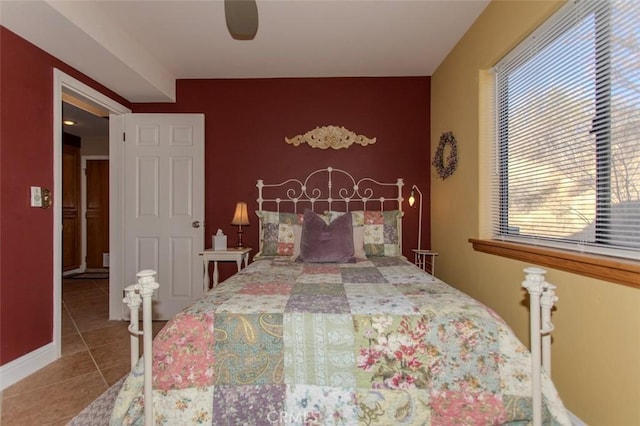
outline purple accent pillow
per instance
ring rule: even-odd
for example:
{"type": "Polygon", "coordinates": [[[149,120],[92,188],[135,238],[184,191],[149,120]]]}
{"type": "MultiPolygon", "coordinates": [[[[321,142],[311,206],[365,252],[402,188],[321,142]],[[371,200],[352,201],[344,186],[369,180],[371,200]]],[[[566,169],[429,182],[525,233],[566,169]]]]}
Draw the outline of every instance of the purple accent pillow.
{"type": "Polygon", "coordinates": [[[312,211],[307,209],[304,213],[304,218],[302,226],[302,230],[299,261],[314,263],[352,263],[356,262],[354,255],[353,233],[352,222],[352,215],[344,215],[327,224],[322,218],[312,211]]]}

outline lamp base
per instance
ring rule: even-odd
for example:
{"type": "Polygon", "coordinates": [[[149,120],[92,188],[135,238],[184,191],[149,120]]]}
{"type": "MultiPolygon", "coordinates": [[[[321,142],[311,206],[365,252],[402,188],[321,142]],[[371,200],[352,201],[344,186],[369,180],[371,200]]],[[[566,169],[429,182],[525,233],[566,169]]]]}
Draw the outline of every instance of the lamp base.
{"type": "Polygon", "coordinates": [[[237,248],[243,248],[242,236],[243,232],[242,227],[243,226],[239,225],[238,236],[238,243],[237,248]]]}

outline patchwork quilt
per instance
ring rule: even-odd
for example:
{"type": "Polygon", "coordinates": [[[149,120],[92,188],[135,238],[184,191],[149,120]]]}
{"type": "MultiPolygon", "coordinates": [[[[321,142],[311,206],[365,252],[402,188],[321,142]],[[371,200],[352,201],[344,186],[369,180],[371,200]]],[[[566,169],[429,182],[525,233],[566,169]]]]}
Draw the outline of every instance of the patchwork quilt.
{"type": "MultiPolygon", "coordinates": [[[[153,350],[153,399],[155,423],[161,425],[211,424],[220,425],[482,425],[510,423],[526,424],[531,418],[530,354],[502,319],[481,303],[425,273],[400,257],[376,257],[350,264],[305,264],[274,257],[255,261],[174,317],[155,338],[153,350]]],[[[111,425],[143,425],[142,363],[138,364],[124,383],[111,417],[111,425]]],[[[549,378],[543,376],[543,423],[547,425],[570,425],[566,412],[549,378]]]]}

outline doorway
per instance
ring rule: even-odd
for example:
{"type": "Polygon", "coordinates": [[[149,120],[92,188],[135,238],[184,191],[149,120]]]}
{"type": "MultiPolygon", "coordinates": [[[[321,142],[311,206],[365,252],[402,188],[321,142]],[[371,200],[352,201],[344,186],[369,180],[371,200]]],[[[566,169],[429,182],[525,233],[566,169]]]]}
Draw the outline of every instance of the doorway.
{"type": "MultiPolygon", "coordinates": [[[[53,160],[54,180],[53,203],[54,238],[53,281],[54,285],[53,334],[53,350],[57,358],[61,356],[62,328],[62,255],[63,251],[62,236],[63,232],[62,219],[63,214],[62,205],[62,134],[63,102],[76,102],[86,108],[95,108],[100,111],[99,116],[104,117],[115,117],[131,112],[131,110],[87,85],[59,70],[54,68],[53,101],[53,117],[55,125],[53,127],[53,160]]],[[[113,169],[119,166],[118,162],[121,150],[116,144],[108,143],[108,157],[113,161],[109,161],[109,201],[114,198],[114,190],[117,197],[117,188],[119,181],[115,179],[113,169]]],[[[113,244],[113,222],[117,222],[117,216],[114,212],[114,203],[107,201],[109,230],[107,231],[111,261],[118,252],[118,244],[113,244]]],[[[109,305],[109,316],[114,319],[121,319],[122,313],[121,303],[114,302],[110,296],[109,305]]],[[[110,128],[107,140],[112,139],[112,132],[110,128]]],[[[112,261],[110,265],[113,273],[113,268],[112,261]]]]}
{"type": "Polygon", "coordinates": [[[68,276],[98,270],[105,272],[109,255],[109,216],[108,212],[109,202],[109,113],[106,109],[98,107],[72,93],[63,92],[62,113],[63,156],[62,161],[63,247],[63,275],[68,276]]]}

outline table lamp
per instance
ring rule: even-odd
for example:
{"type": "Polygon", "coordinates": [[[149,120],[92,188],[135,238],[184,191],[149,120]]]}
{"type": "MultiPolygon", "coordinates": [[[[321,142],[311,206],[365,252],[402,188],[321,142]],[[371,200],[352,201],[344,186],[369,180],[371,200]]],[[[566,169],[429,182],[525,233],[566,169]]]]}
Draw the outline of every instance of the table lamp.
{"type": "Polygon", "coordinates": [[[422,193],[416,185],[412,185],[411,192],[408,201],[410,206],[413,207],[415,203],[416,199],[415,198],[414,191],[417,191],[420,197],[419,202],[419,216],[418,221],[419,219],[418,228],[418,242],[417,249],[420,250],[421,248],[421,238],[422,216],[422,193]]]}
{"type": "Polygon", "coordinates": [[[242,225],[249,225],[248,211],[246,202],[238,202],[236,205],[235,212],[231,224],[238,226],[238,248],[243,248],[242,237],[242,232],[243,234],[242,225]]]}

